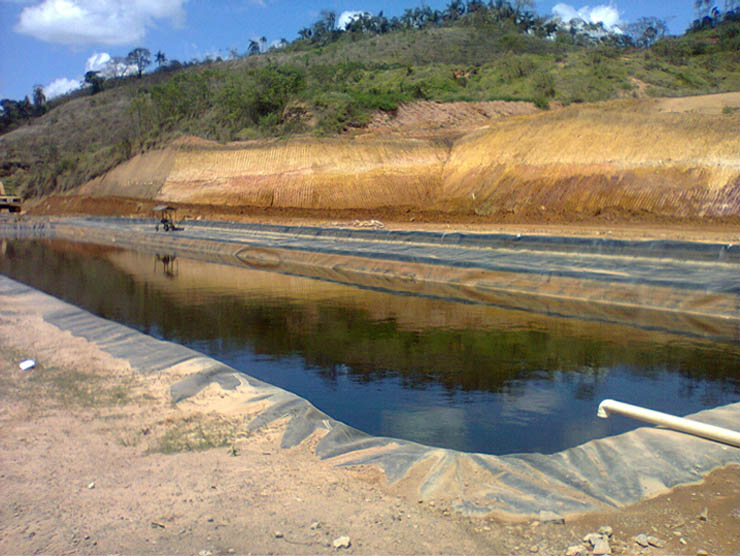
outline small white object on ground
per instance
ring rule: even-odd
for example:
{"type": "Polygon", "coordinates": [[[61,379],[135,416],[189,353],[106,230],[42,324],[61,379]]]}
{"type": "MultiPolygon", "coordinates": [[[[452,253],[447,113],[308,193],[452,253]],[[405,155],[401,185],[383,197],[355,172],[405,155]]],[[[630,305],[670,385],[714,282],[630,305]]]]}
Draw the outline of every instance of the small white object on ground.
{"type": "Polygon", "coordinates": [[[349,536],[341,536],[334,540],[332,544],[335,549],[343,549],[341,548],[348,549],[351,545],[351,541],[349,536]]]}
{"type": "Polygon", "coordinates": [[[24,371],[29,370],[36,366],[36,362],[32,359],[27,359],[19,364],[20,369],[24,371]]]}

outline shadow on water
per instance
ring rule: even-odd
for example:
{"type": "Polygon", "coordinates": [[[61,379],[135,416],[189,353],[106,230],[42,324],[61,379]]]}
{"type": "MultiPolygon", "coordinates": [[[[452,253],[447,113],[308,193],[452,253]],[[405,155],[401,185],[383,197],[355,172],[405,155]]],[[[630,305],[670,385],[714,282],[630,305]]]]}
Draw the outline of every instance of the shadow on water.
{"type": "Polygon", "coordinates": [[[175,341],[203,352],[256,377],[299,394],[334,417],[371,434],[393,436],[456,449],[502,454],[523,451],[554,452],[594,438],[625,431],[638,425],[624,419],[597,420],[594,413],[600,399],[609,397],[681,415],[740,400],[740,345],[620,324],[577,320],[493,307],[386,293],[293,276],[184,259],[170,255],[141,254],[109,247],[54,241],[7,241],[0,263],[2,273],[110,319],[132,326],[156,337],[175,341]]]}

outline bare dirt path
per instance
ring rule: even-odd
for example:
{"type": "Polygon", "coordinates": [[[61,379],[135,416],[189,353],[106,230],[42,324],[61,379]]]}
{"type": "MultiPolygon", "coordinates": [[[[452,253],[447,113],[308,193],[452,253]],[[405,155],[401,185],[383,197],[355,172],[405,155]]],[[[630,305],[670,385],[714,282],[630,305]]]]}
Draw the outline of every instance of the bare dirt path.
{"type": "MultiPolygon", "coordinates": [[[[398,207],[391,207],[383,209],[323,210],[264,208],[243,206],[238,207],[176,203],[178,218],[292,225],[339,227],[380,227],[391,229],[454,231],[594,237],[639,240],[676,240],[740,244],[740,218],[690,220],[686,219],[667,220],[644,216],[637,218],[632,215],[608,214],[588,219],[570,220],[563,218],[549,221],[541,215],[531,218],[521,215],[515,219],[498,221],[473,215],[456,215],[398,207]]],[[[55,196],[29,202],[24,205],[26,213],[33,216],[96,215],[103,216],[126,216],[154,218],[153,207],[161,203],[154,201],[112,197],[55,196]]]]}
{"type": "MultiPolygon", "coordinates": [[[[312,439],[291,450],[279,449],[280,423],[247,436],[234,394],[213,385],[193,399],[175,405],[170,402],[169,387],[185,371],[172,368],[149,378],[133,372],[126,362],[113,358],[86,341],[63,332],[38,317],[28,299],[4,305],[0,325],[0,554],[106,554],[387,553],[565,554],[569,546],[581,545],[583,536],[604,526],[611,526],[610,550],[618,554],[737,554],[740,550],[740,465],[718,470],[700,485],[687,486],[629,508],[586,517],[564,523],[512,523],[460,516],[435,500],[420,501],[392,488],[375,468],[337,468],[314,458],[312,439]],[[20,371],[17,362],[31,356],[39,363],[30,371],[20,371]],[[633,538],[641,533],[651,537],[655,546],[640,547],[633,538]]],[[[581,553],[592,553],[588,544],[581,553]]]]}

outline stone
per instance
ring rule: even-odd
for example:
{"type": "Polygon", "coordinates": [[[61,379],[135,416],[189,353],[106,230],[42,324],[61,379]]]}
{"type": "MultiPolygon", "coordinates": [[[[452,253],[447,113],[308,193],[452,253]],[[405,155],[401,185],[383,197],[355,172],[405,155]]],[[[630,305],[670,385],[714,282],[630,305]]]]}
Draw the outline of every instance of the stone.
{"type": "Polygon", "coordinates": [[[310,526],[310,529],[313,530],[319,529],[321,526],[319,522],[318,521],[314,521],[310,526]]]}
{"type": "Polygon", "coordinates": [[[534,545],[530,547],[529,550],[531,553],[538,553],[539,551],[539,547],[536,545],[534,545]]]}
{"type": "Polygon", "coordinates": [[[705,507],[703,511],[699,514],[698,518],[702,521],[708,521],[708,508],[705,507]]]}
{"type": "Polygon", "coordinates": [[[709,554],[706,550],[700,549],[696,551],[696,556],[709,556],[709,554]]]}
{"type": "Polygon", "coordinates": [[[583,545],[573,545],[567,548],[565,556],[586,556],[588,549],[583,545]]]}
{"type": "Polygon", "coordinates": [[[583,542],[587,543],[593,547],[598,540],[603,538],[602,534],[596,533],[589,533],[582,538],[583,542]]]}
{"type": "Polygon", "coordinates": [[[95,487],[95,482],[92,482],[87,485],[88,490],[89,489],[94,489],[95,487]]]}
{"type": "Polygon", "coordinates": [[[665,541],[653,536],[648,536],[647,539],[648,544],[654,547],[658,548],[662,548],[666,545],[665,541]]]}
{"type": "Polygon", "coordinates": [[[611,538],[613,534],[613,528],[607,525],[606,526],[602,526],[598,529],[598,533],[608,538],[611,538]]]}
{"type": "Polygon", "coordinates": [[[351,545],[351,541],[350,537],[345,535],[337,538],[333,540],[332,545],[335,549],[348,549],[351,545]]]}
{"type": "Polygon", "coordinates": [[[634,539],[636,543],[637,544],[645,548],[649,546],[648,537],[643,533],[637,535],[634,539]]]}
{"type": "Polygon", "coordinates": [[[600,536],[593,545],[592,553],[597,556],[601,556],[611,554],[611,549],[608,541],[606,537],[600,536]]]}
{"type": "Polygon", "coordinates": [[[275,531],[274,533],[274,537],[279,539],[284,537],[283,533],[279,531],[275,531]]]}
{"type": "Polygon", "coordinates": [[[552,511],[543,510],[539,512],[539,521],[546,524],[564,524],[565,520],[562,516],[552,511]]]}

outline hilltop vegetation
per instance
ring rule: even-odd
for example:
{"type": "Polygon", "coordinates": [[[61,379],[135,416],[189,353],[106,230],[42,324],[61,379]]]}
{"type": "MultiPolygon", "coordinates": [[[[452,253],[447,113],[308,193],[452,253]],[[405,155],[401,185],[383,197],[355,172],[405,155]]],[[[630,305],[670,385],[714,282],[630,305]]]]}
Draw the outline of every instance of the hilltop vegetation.
{"type": "MultiPolygon", "coordinates": [[[[69,190],[104,173],[133,156],[186,134],[222,142],[312,134],[328,136],[362,128],[378,110],[392,114],[400,105],[422,99],[440,102],[502,100],[525,100],[545,109],[555,102],[564,105],[633,96],[677,96],[740,90],[740,22],[733,11],[721,19],[700,22],[682,37],[660,37],[660,25],[647,21],[630,35],[609,33],[603,27],[583,25],[560,26],[505,3],[453,2],[441,13],[419,7],[389,21],[381,15],[356,18],[345,31],[337,31],[330,13],[299,33],[301,38],[281,48],[231,60],[183,66],[174,62],[151,74],[104,81],[95,95],[90,88],[53,101],[48,110],[23,102],[28,114],[13,121],[25,123],[0,139],[0,175],[10,189],[28,197],[69,190]]],[[[6,131],[8,111],[3,104],[6,131]]]]}

